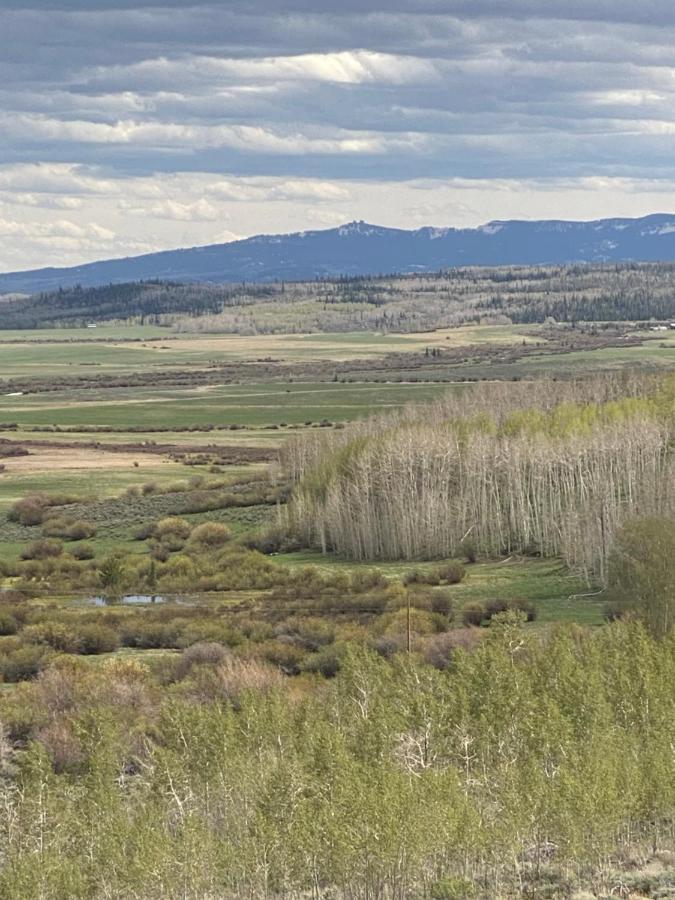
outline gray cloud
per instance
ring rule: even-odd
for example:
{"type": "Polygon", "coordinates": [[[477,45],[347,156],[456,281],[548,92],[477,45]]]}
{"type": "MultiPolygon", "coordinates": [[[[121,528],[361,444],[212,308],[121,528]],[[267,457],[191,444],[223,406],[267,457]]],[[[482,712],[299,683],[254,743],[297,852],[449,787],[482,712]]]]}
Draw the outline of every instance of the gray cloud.
{"type": "Polygon", "coordinates": [[[618,205],[636,197],[635,183],[656,209],[660,195],[648,186],[675,181],[671,149],[675,132],[675,6],[670,0],[638,4],[621,0],[343,0],[232,0],[222,4],[168,0],[5,0],[0,11],[0,216],[4,223],[0,268],[14,267],[21,252],[52,263],[61,251],[71,261],[149,246],[139,228],[149,221],[161,223],[152,233],[169,246],[268,229],[271,219],[283,230],[313,221],[325,225],[367,211],[359,199],[372,197],[374,219],[382,209],[380,188],[401,202],[386,205],[390,224],[404,225],[419,215],[435,216],[437,225],[489,214],[480,185],[518,184],[522,206],[513,215],[532,215],[547,183],[563,205],[570,196],[593,216],[603,184],[618,205]],[[443,203],[434,203],[431,188],[419,202],[411,201],[412,183],[443,185],[443,203]],[[469,202],[457,179],[465,179],[480,202],[469,202]],[[243,211],[242,197],[256,210],[253,217],[243,211]],[[345,185],[370,185],[370,192],[345,185]]]}

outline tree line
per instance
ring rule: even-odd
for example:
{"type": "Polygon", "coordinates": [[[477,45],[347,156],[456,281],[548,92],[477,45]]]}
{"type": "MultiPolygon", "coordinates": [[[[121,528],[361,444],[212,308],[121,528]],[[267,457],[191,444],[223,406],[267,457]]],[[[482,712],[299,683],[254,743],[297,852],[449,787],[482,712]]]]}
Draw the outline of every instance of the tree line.
{"type": "Polygon", "coordinates": [[[180,331],[229,332],[241,334],[371,330],[409,332],[487,322],[540,323],[552,318],[563,323],[675,320],[675,265],[667,263],[453,269],[424,275],[388,275],[292,283],[250,284],[181,283],[166,281],[142,281],[89,288],[75,287],[31,296],[5,299],[1,308],[2,326],[7,329],[76,326],[106,321],[131,321],[172,327],[180,331]]]}

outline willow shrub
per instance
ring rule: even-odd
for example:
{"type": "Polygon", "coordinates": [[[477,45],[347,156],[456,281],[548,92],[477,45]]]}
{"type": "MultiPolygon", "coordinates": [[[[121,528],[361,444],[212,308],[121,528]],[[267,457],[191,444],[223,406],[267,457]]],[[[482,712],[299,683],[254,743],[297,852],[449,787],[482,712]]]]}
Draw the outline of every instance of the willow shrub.
{"type": "Polygon", "coordinates": [[[457,884],[480,897],[517,896],[525,880],[537,877],[541,855],[547,855],[547,878],[563,872],[568,881],[581,871],[606,870],[610,855],[642,838],[663,847],[675,805],[672,750],[675,661],[673,638],[657,642],[639,624],[621,621],[593,632],[561,627],[545,639],[522,628],[522,617],[502,613],[470,653],[458,647],[443,672],[403,655],[390,662],[362,649],[345,652],[338,676],[317,690],[300,692],[252,661],[195,659],[177,684],[161,689],[141,665],[116,662],[94,667],[61,662],[0,700],[0,716],[8,736],[23,741],[6,764],[0,832],[0,896],[11,898],[206,898],[329,896],[339,898],[439,897],[457,884]]]}

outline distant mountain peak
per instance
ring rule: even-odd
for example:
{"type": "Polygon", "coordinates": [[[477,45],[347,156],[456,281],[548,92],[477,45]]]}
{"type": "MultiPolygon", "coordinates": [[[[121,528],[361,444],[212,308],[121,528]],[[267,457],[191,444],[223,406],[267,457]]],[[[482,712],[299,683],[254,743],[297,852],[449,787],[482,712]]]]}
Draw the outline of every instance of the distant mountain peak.
{"type": "Polygon", "coordinates": [[[367,237],[376,234],[381,234],[391,230],[383,227],[367,223],[363,220],[356,220],[337,227],[337,234],[341,237],[358,235],[367,237]]]}
{"type": "Polygon", "coordinates": [[[0,274],[0,293],[33,293],[80,284],[85,287],[133,281],[157,279],[190,282],[262,282],[371,275],[389,273],[418,273],[462,266],[542,265],[580,262],[663,261],[675,259],[675,214],[660,213],[640,218],[614,218],[589,221],[543,220],[493,220],[475,228],[434,227],[426,226],[411,230],[385,227],[357,220],[329,229],[256,236],[227,243],[147,254],[137,257],[99,261],[70,268],[52,268],[0,274]]]}

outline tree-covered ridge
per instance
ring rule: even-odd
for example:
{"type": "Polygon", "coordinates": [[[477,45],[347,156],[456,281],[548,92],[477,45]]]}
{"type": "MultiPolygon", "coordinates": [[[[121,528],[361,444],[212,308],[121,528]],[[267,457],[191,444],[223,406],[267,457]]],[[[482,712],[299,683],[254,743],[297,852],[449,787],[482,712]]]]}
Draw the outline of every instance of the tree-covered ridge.
{"type": "Polygon", "coordinates": [[[0,324],[5,328],[76,326],[105,321],[135,321],[172,326],[180,331],[243,333],[343,332],[365,330],[408,332],[488,321],[528,324],[543,322],[549,318],[568,323],[604,321],[675,321],[675,265],[667,263],[488,268],[461,268],[427,274],[327,279],[305,282],[221,285],[154,281],[124,283],[92,288],[75,287],[26,297],[0,298],[0,324]]]}

